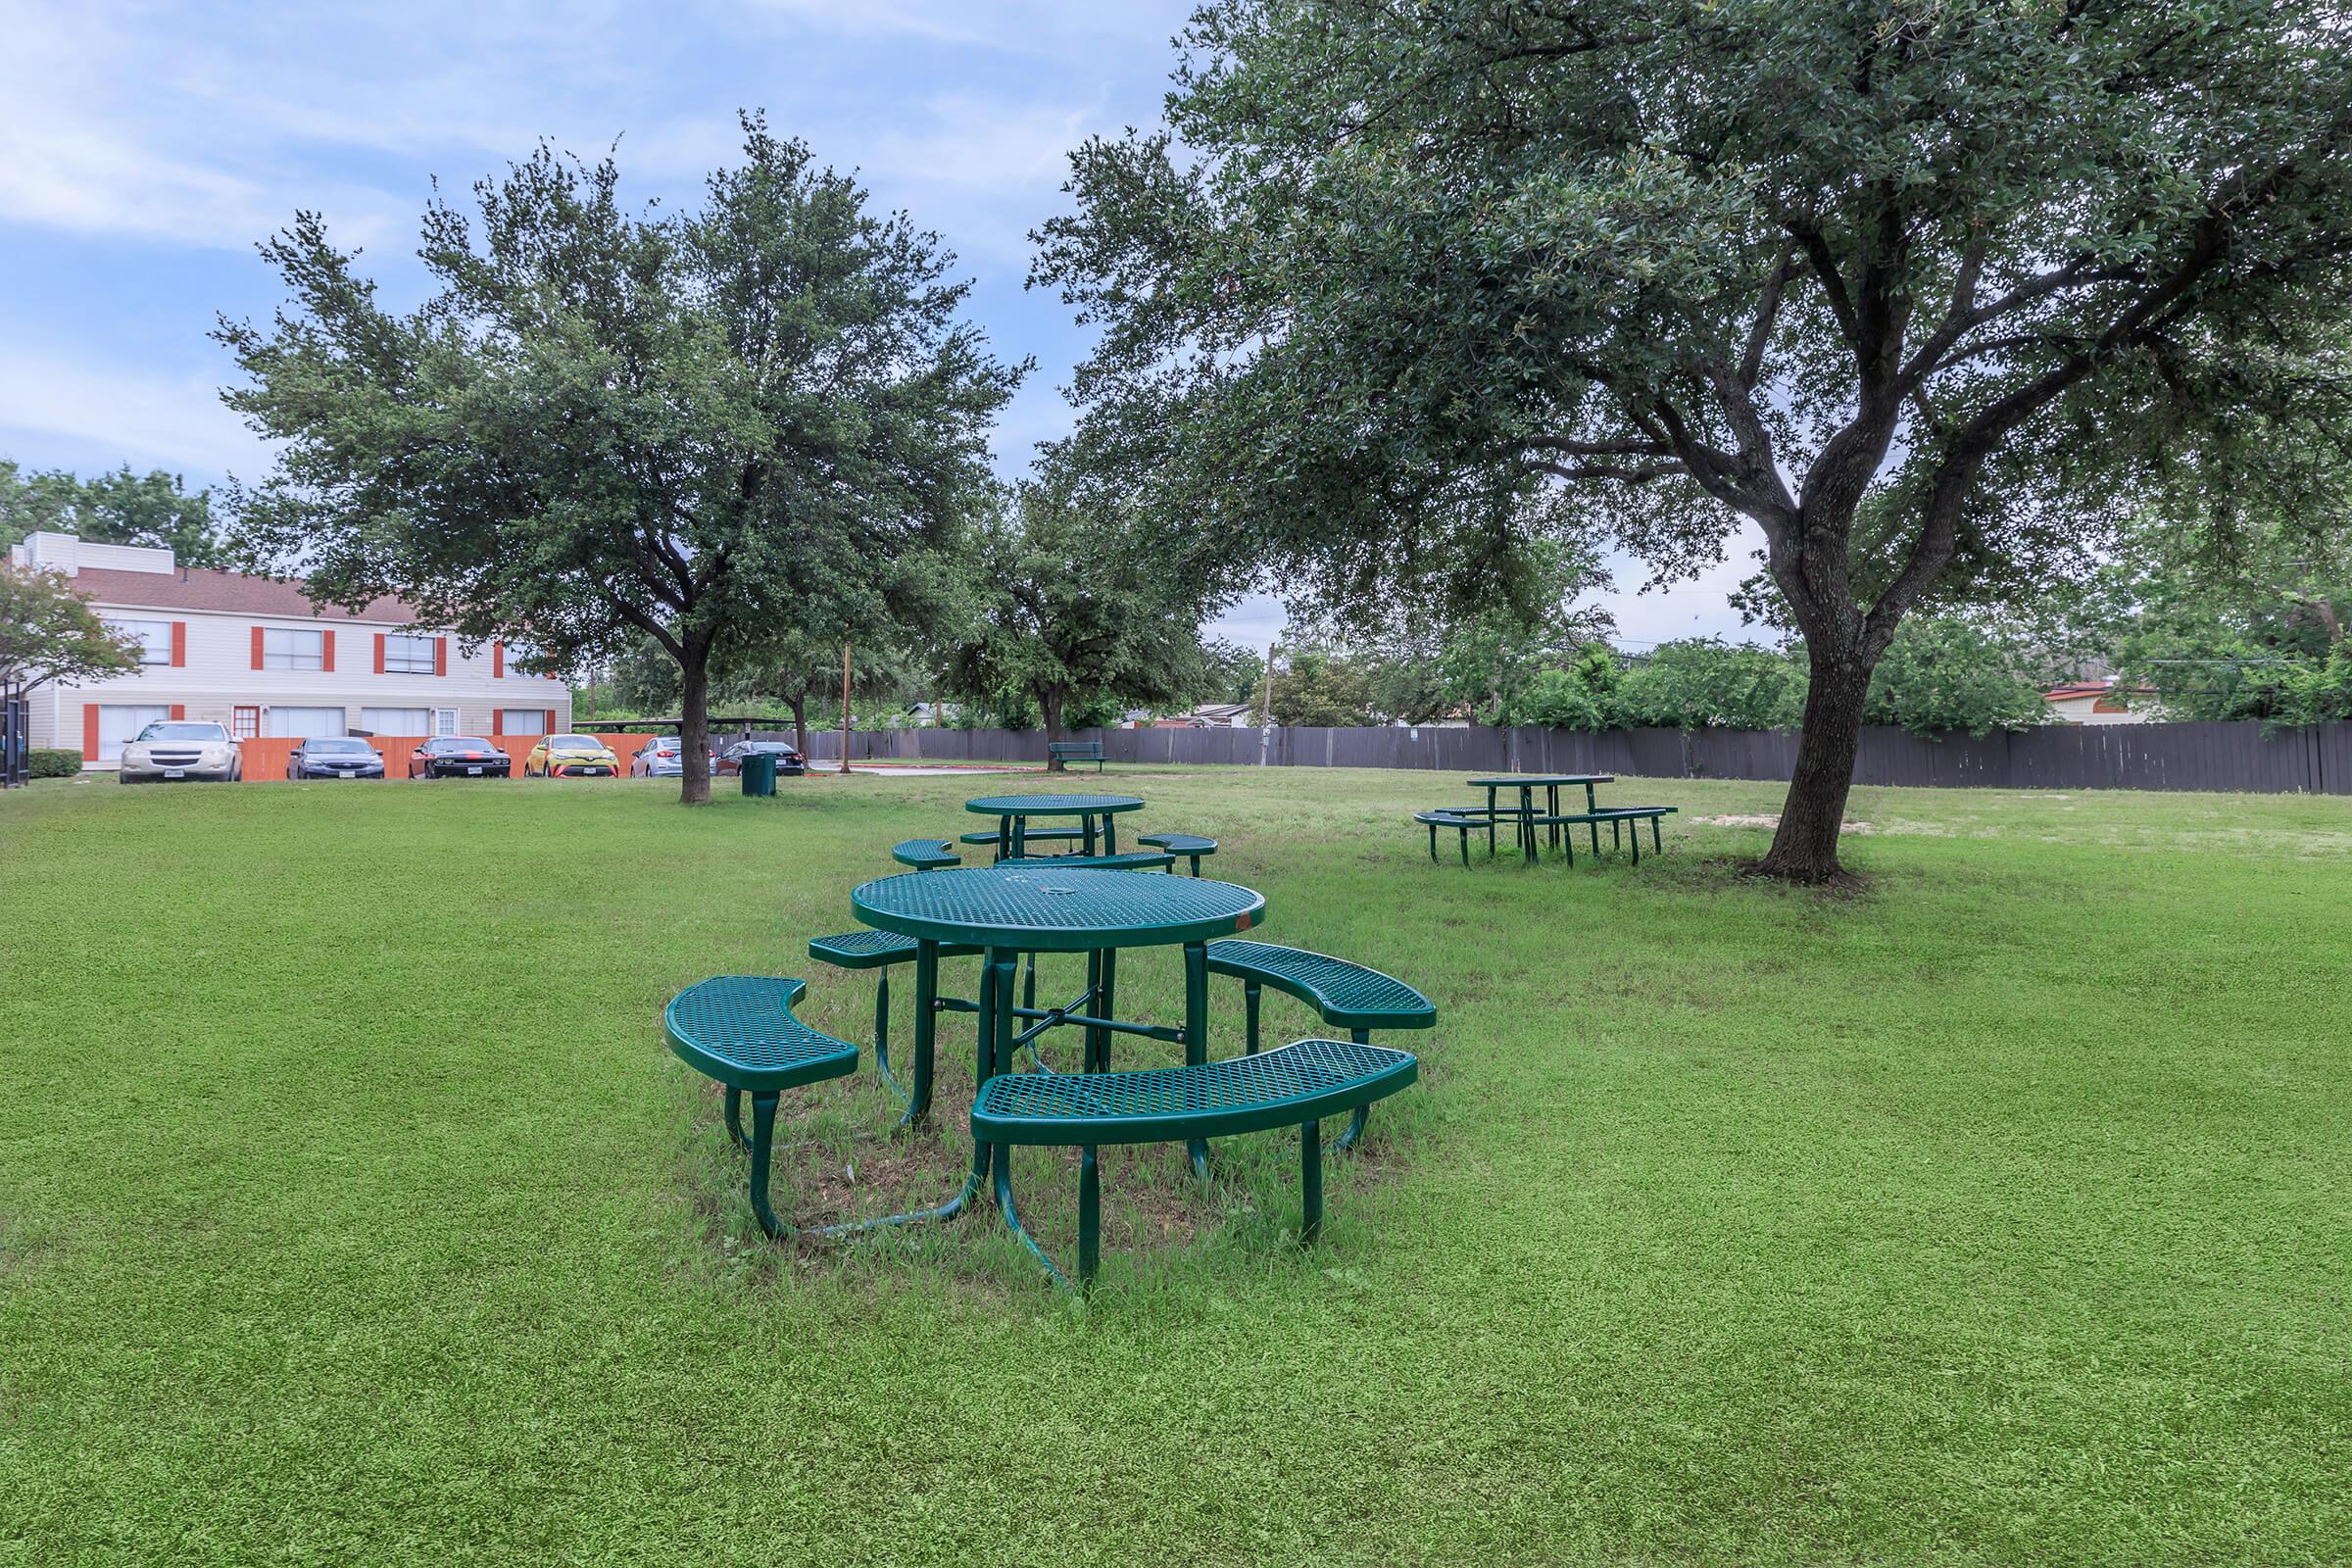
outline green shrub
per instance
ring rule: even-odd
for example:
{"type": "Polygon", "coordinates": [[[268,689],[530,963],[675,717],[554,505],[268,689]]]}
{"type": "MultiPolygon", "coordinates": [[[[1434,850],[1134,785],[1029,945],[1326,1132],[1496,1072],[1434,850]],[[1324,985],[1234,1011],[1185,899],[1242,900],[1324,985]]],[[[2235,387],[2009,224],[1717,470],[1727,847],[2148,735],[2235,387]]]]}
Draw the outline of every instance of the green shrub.
{"type": "Polygon", "coordinates": [[[80,771],[83,760],[80,751],[68,749],[32,749],[27,755],[29,776],[36,778],[70,777],[80,771]]]}

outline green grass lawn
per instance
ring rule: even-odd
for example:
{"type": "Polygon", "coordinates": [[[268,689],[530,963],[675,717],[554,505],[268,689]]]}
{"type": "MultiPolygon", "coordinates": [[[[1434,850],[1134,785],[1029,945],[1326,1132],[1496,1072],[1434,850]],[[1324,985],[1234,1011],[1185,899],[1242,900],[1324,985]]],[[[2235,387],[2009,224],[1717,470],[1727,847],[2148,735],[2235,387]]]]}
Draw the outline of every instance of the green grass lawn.
{"type": "MultiPolygon", "coordinates": [[[[1407,810],[1469,796],[1452,775],[1300,770],[1114,773],[1152,801],[1140,823],[1221,837],[1213,871],[1267,895],[1265,938],[1348,956],[1410,979],[1440,1004],[1420,1087],[1378,1107],[1364,1155],[1331,1162],[1326,1244],[1297,1249],[1296,1143],[1278,1132],[1221,1145],[1218,1189],[1192,1188],[1169,1151],[1104,1151],[1105,1273],[1091,1306],[1049,1293],[990,1212],[836,1252],[760,1244],[707,1089],[663,1050],[659,1008],[682,985],[717,972],[804,975],[810,1020],[863,1042],[871,981],[810,966],[803,943],[852,926],[847,895],[904,836],[959,831],[986,778],[813,780],[686,812],[670,784],[291,786],[128,791],[65,781],[0,803],[0,1562],[1384,1563],[2318,1562],[2352,1557],[2352,1068],[2346,1051],[2352,800],[1860,790],[1862,897],[1791,895],[1729,872],[1765,835],[1691,818],[1776,808],[1774,785],[1629,781],[1618,798],[1679,803],[1664,857],[1641,866],[1432,865],[1407,810]]],[[[805,1097],[778,1199],[805,1219],[945,1197],[963,1166],[971,1020],[949,1017],[937,1129],[898,1141],[869,1075],[805,1097]]],[[[1021,1152],[1023,1207],[1066,1250],[1076,1183],[1058,1152],[1021,1152]]],[[[1122,967],[1125,1008],[1170,1020],[1181,990],[1169,952],[1122,967]]],[[[1215,981],[1220,1053],[1238,1049],[1239,987],[1215,981]]],[[[1268,997],[1277,1038],[1311,1032],[1303,1009],[1268,997]]],[[[1122,1066],[1173,1051],[1125,1040],[1122,1066]]]]}

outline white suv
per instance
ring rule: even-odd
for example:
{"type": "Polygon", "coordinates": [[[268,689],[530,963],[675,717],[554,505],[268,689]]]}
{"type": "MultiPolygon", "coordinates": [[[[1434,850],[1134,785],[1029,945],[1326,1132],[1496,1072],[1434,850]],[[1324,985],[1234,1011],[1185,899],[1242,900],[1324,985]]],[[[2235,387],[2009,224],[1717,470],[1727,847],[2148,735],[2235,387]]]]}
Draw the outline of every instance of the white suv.
{"type": "Polygon", "coordinates": [[[206,779],[228,782],[241,778],[241,751],[221,724],[202,721],[167,720],[149,724],[121,752],[119,781],[124,785],[143,780],[206,779]]]}

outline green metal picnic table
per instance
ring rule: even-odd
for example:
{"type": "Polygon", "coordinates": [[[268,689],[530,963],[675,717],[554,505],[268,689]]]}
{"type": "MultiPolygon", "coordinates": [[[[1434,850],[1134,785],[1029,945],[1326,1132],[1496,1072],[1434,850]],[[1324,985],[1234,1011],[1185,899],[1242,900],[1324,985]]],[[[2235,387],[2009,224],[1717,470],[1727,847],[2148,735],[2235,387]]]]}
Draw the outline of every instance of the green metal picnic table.
{"type": "MultiPolygon", "coordinates": [[[[1584,786],[1588,799],[1588,815],[1597,810],[1595,789],[1598,784],[1615,782],[1613,775],[1538,775],[1476,776],[1467,781],[1471,787],[1486,789],[1491,858],[1495,852],[1494,824],[1498,791],[1515,788],[1519,794],[1518,817],[1519,845],[1532,860],[1535,855],[1533,792],[1539,787],[1546,790],[1546,809],[1543,814],[1553,817],[1561,815],[1559,794],[1562,787],[1584,786]]],[[[1550,829],[1550,844],[1558,849],[1560,828],[1555,822],[1550,829]]],[[[1594,853],[1599,853],[1595,828],[1594,853]]]]}
{"type": "MultiPolygon", "coordinates": [[[[1011,1067],[1014,1053],[1048,1030],[1068,1024],[1085,1030],[1083,1064],[1088,1071],[1108,1070],[1110,1036],[1121,1033],[1183,1044],[1188,1066],[1206,1061],[1207,942],[1250,930],[1262,920],[1265,900],[1252,890],[1221,881],[1085,868],[1054,869],[1048,861],[914,872],[865,882],[851,893],[854,911],[866,925],[915,939],[915,1037],[908,1121],[925,1113],[931,1097],[938,1011],[977,1012],[976,1087],[1011,1067]],[[1125,949],[1181,946],[1185,972],[1185,1022],[1181,1029],[1120,1020],[1115,1015],[1118,957],[1125,949]],[[1019,957],[1040,952],[1087,954],[1087,988],[1066,1005],[1042,1007],[1014,999],[1019,957]],[[941,947],[979,948],[984,958],[977,1001],[939,997],[938,969],[941,947]]],[[[959,1195],[937,1208],[893,1217],[893,1221],[953,1217],[966,1206],[989,1178],[992,1145],[975,1141],[971,1170],[959,1195]]],[[[1206,1172],[1206,1142],[1188,1140],[1196,1170],[1206,1172]]],[[[1018,1219],[1007,1209],[1006,1220],[1018,1233],[1018,1219]]]]}
{"type": "Polygon", "coordinates": [[[967,801],[966,811],[998,818],[996,859],[1020,858],[1026,850],[1027,822],[1030,818],[1079,818],[1086,854],[1095,855],[1099,830],[1105,854],[1117,854],[1115,820],[1118,814],[1141,809],[1146,803],[1139,797],[1120,795],[1037,795],[991,796],[967,801]]]}

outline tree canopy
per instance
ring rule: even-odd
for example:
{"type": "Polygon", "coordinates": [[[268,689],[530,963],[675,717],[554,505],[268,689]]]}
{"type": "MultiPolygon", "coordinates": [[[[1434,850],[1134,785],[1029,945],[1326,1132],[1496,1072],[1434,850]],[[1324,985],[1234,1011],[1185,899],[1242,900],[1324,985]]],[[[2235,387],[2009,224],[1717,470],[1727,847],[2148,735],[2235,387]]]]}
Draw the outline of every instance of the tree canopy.
{"type": "Polygon", "coordinates": [[[137,475],[128,465],[84,480],[69,470],[23,470],[15,461],[0,459],[0,549],[37,530],[67,532],[93,543],[171,548],[178,565],[226,568],[233,561],[215,524],[209,488],[189,493],[181,476],[158,469],[137,475]]]}
{"type": "Polygon", "coordinates": [[[239,499],[238,539],[266,561],[303,562],[315,598],[347,606],[395,592],[461,636],[525,641],[557,666],[590,662],[648,638],[678,663],[687,802],[708,801],[707,719],[712,656],[784,627],[859,623],[879,613],[921,554],[947,539],[986,481],[986,431],[1025,368],[1000,364],[960,314],[969,285],[946,279],[954,259],[904,215],[869,214],[861,187],[746,115],[742,161],[711,173],[697,211],[628,213],[612,159],[585,165],[547,148],[475,187],[471,213],[437,198],[425,212],[421,256],[437,291],[413,313],[392,314],[312,212],[263,247],[291,299],[269,328],[223,319],[218,331],[250,380],[223,395],[257,431],[285,443],[270,479],[239,499]]]}
{"type": "Polygon", "coordinates": [[[1139,554],[1124,510],[1101,498],[1085,501],[1049,466],[1045,477],[1021,486],[1007,507],[976,527],[964,572],[965,606],[945,671],[956,694],[995,704],[1010,693],[1035,704],[1050,741],[1059,739],[1072,707],[1082,704],[1154,705],[1191,699],[1214,679],[1200,645],[1199,598],[1139,554]]]}
{"type": "Polygon", "coordinates": [[[1829,879],[1871,673],[1916,606],[2022,594],[2041,575],[2075,568],[2138,493],[2157,482],[2205,494],[2280,484],[2265,450],[2342,448],[2352,388],[2341,332],[2352,288],[2352,72],[2345,18],[2332,0],[2225,0],[2188,10],[2117,0],[1584,0],[1576,6],[1219,0],[1187,26],[1166,127],[1086,144],[1073,158],[1074,214],[1046,225],[1035,280],[1059,287],[1102,340],[1076,379],[1086,466],[1146,501],[1198,572],[1244,560],[1358,605],[1381,580],[1461,593],[1507,570],[1544,520],[1605,528],[1669,578],[1717,561],[1739,525],[1759,530],[1773,611],[1802,635],[1810,668],[1803,746],[1767,870],[1829,879]]]}

